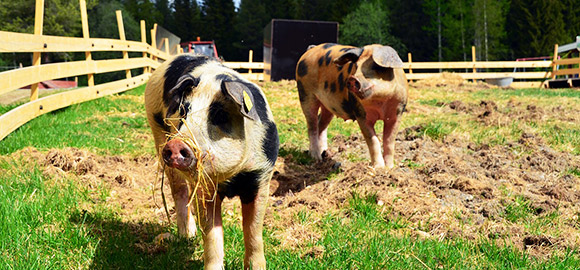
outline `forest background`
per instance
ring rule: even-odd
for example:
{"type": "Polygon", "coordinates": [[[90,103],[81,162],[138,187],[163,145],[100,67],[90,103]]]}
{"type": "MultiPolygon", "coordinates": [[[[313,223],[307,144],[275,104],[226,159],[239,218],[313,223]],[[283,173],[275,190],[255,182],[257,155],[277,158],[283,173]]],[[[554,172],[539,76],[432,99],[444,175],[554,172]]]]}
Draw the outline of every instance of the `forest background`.
{"type": "MultiPolygon", "coordinates": [[[[262,61],[264,28],[273,19],[289,19],[339,22],[339,43],[360,46],[373,43],[388,44],[395,48],[406,62],[408,51],[413,54],[413,61],[471,61],[471,46],[477,46],[477,60],[513,60],[524,57],[550,56],[553,52],[554,44],[572,43],[580,33],[580,6],[576,0],[353,0],[120,0],[87,0],[90,36],[94,38],[119,38],[114,10],[122,10],[127,40],[140,40],[139,20],[146,20],[148,30],[156,23],[180,37],[182,42],[194,40],[199,36],[203,40],[215,40],[219,55],[227,61],[247,61],[248,50],[254,50],[254,61],[262,61]]],[[[82,33],[78,0],[45,0],[44,28],[43,34],[50,35],[82,37],[82,33]]],[[[0,30],[24,33],[33,33],[35,0],[0,0],[0,30]]],[[[32,54],[0,54],[0,66],[7,68],[23,65],[30,65],[32,54]]],[[[43,56],[43,62],[82,60],[85,54],[52,53],[43,56]]]]}

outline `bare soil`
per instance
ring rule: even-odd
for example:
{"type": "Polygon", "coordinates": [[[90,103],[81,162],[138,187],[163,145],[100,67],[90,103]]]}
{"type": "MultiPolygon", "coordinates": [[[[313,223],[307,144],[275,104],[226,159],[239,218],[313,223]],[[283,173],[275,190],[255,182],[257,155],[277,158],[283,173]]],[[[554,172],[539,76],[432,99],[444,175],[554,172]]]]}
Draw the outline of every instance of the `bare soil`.
{"type": "MultiPolygon", "coordinates": [[[[271,200],[264,225],[277,231],[282,245],[289,248],[302,248],[310,241],[320,238],[322,234],[314,222],[304,224],[296,221],[295,216],[299,211],[308,211],[315,218],[328,213],[344,214],[339,210],[348,204],[353,192],[376,195],[378,205],[388,220],[406,220],[408,225],[391,233],[425,239],[459,239],[495,241],[500,245],[511,244],[539,257],[546,257],[569,248],[580,249],[580,177],[570,172],[571,168],[579,168],[580,156],[554,150],[538,134],[524,133],[519,140],[502,145],[477,145],[464,138],[451,135],[438,142],[420,134],[421,126],[411,126],[399,131],[396,146],[396,167],[390,170],[375,170],[368,166],[368,161],[350,162],[344,155],[355,152],[367,158],[366,145],[361,135],[339,136],[329,139],[330,148],[325,162],[302,165],[291,155],[278,158],[275,173],[271,183],[271,200]],[[530,217],[510,220],[507,208],[523,204],[532,210],[533,221],[556,214],[553,220],[537,227],[530,226],[530,217]]],[[[29,147],[13,155],[41,164],[49,177],[75,176],[87,187],[97,189],[105,185],[113,191],[105,200],[119,206],[119,213],[123,219],[136,222],[145,220],[163,223],[167,221],[162,203],[157,159],[153,156],[130,157],[122,156],[100,156],[81,149],[53,149],[45,153],[29,147]]],[[[494,101],[484,100],[474,104],[457,100],[443,106],[445,110],[465,113],[483,123],[495,123],[505,118],[535,119],[540,120],[547,114],[580,124],[580,119],[570,119],[571,115],[580,115],[580,111],[562,113],[557,106],[545,108],[508,102],[509,108],[499,107],[494,101]]],[[[226,200],[224,218],[239,219],[239,200],[226,200]]],[[[172,203],[169,188],[164,188],[172,215],[172,203]]],[[[311,252],[316,255],[325,251],[314,248],[311,252]]]]}

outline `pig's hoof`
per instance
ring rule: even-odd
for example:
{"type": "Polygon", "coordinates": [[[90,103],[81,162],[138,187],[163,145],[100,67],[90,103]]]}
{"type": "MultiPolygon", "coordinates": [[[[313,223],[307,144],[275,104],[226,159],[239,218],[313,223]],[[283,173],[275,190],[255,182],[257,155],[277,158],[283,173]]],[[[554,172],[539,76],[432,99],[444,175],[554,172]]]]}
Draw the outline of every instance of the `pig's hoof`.
{"type": "Polygon", "coordinates": [[[342,164],[339,162],[335,162],[332,167],[332,170],[335,171],[340,169],[342,164]]]}
{"type": "Polygon", "coordinates": [[[329,158],[329,154],[326,150],[322,151],[321,156],[321,157],[323,160],[329,158]]]}

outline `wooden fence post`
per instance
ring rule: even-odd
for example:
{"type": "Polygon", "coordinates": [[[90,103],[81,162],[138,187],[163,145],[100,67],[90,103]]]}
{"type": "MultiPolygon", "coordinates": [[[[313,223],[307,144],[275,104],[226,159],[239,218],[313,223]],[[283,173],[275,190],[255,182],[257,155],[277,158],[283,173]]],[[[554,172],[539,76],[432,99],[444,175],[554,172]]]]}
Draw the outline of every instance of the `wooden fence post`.
{"type": "MultiPolygon", "coordinates": [[[[141,40],[142,43],[146,44],[146,25],[144,20],[140,20],[140,24],[141,40]]],[[[148,67],[144,67],[143,69],[143,73],[148,73],[149,71],[148,67]]],[[[147,53],[145,52],[142,53],[143,57],[143,58],[147,58],[147,53]]]]}
{"type": "Polygon", "coordinates": [[[163,40],[165,44],[165,51],[168,56],[169,54],[169,40],[168,38],[164,38],[164,40],[163,40]]]}
{"type": "MultiPolygon", "coordinates": [[[[86,1],[84,0],[79,0],[80,4],[81,19],[82,23],[83,38],[88,39],[90,38],[88,22],[87,10],[86,7],[86,1]]],[[[91,74],[87,74],[87,79],[88,85],[89,87],[94,86],[94,75],[92,72],[91,74]]],[[[85,54],[86,61],[88,62],[92,61],[92,52],[90,51],[86,51],[85,54]]]]}
{"type": "MultiPolygon", "coordinates": [[[[157,49],[156,38],[156,33],[157,25],[156,22],[151,30],[151,44],[154,50],[157,49]]],[[[152,54],[152,59],[155,60],[157,60],[157,57],[153,55],[152,54]]]]}
{"type": "Polygon", "coordinates": [[[409,74],[413,74],[412,67],[411,68],[412,60],[412,55],[410,51],[408,54],[409,73],[409,74]]]}
{"type": "MultiPolygon", "coordinates": [[[[125,41],[126,39],[125,34],[123,21],[122,16],[122,12],[121,10],[117,10],[116,13],[117,20],[119,33],[120,40],[121,40],[125,41]]],[[[128,53],[125,49],[123,52],[123,59],[128,60],[128,53]]],[[[131,70],[126,70],[126,78],[128,79],[132,77],[131,74],[131,70]]]]}
{"type": "MultiPolygon", "coordinates": [[[[253,61],[253,50],[249,50],[249,63],[252,63],[253,61]]],[[[252,70],[251,67],[248,71],[248,74],[252,74],[252,70]]]]}
{"type": "Polygon", "coordinates": [[[557,64],[554,62],[558,60],[558,44],[555,44],[554,51],[554,53],[552,65],[552,70],[551,79],[555,79],[556,78],[557,64]]]}
{"type": "Polygon", "coordinates": [[[475,75],[476,72],[477,74],[477,69],[475,68],[476,58],[476,50],[475,46],[472,46],[472,61],[474,65],[473,68],[474,77],[472,81],[475,82],[476,82],[475,75]]]}
{"type": "MultiPolygon", "coordinates": [[[[34,35],[41,36],[43,31],[43,18],[44,4],[44,0],[36,0],[35,21],[34,31],[34,35]]],[[[38,99],[38,89],[39,83],[35,83],[31,85],[31,89],[30,100],[32,101],[38,99]]],[[[41,52],[33,52],[33,66],[41,66],[41,52]]],[[[46,48],[46,43],[45,46],[46,48]]]]}

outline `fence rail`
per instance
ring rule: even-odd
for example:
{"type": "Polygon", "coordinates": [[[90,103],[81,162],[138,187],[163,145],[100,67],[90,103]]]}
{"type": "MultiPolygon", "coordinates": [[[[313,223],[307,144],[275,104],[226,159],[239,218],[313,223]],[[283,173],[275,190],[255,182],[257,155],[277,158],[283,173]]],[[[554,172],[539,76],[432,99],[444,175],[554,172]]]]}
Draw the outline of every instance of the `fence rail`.
{"type": "Polygon", "coordinates": [[[83,28],[83,37],[63,37],[42,35],[44,0],[36,0],[35,29],[34,34],[18,33],[0,31],[0,53],[33,53],[33,65],[0,73],[0,95],[30,85],[31,89],[30,101],[18,107],[0,115],[0,140],[25,123],[38,116],[70,105],[125,91],[146,83],[151,75],[150,71],[158,67],[162,61],[169,59],[170,55],[165,51],[158,50],[156,44],[146,44],[145,23],[141,22],[142,42],[125,40],[125,36],[121,12],[117,10],[117,19],[120,39],[89,38],[85,0],[79,0],[81,11],[81,20],[83,28]],[[44,81],[79,76],[88,75],[88,86],[44,97],[38,99],[38,84],[44,81]],[[85,52],[86,60],[45,64],[41,64],[41,54],[51,52],[85,52]],[[125,70],[127,78],[111,82],[95,85],[93,78],[94,74],[112,72],[125,70]],[[100,51],[121,52],[123,58],[116,59],[92,60],[92,52],[102,52],[100,51]],[[132,76],[131,69],[142,69],[141,75],[132,76]],[[141,52],[139,57],[129,57],[129,52],[141,52]]]}
{"type": "MultiPolygon", "coordinates": [[[[150,76],[152,70],[171,57],[167,37],[157,44],[155,36],[157,25],[150,31],[152,44],[146,42],[145,22],[141,20],[141,41],[126,41],[121,11],[116,12],[120,39],[90,38],[89,33],[86,6],[86,0],[80,0],[81,17],[83,37],[65,37],[42,35],[44,0],[36,0],[36,10],[34,34],[18,33],[0,31],[0,53],[32,53],[33,61],[31,66],[0,72],[0,95],[31,85],[30,101],[0,116],[0,140],[30,120],[40,115],[78,103],[125,91],[146,83],[150,76]],[[38,83],[50,80],[80,76],[86,75],[88,86],[44,97],[38,98],[38,83]],[[85,60],[68,62],[41,64],[41,54],[55,52],[85,52],[85,60]],[[94,74],[111,72],[124,71],[126,79],[95,85],[94,74]],[[92,60],[92,52],[120,52],[119,59],[92,60]],[[130,70],[142,70],[140,74],[133,77],[130,70]],[[128,57],[132,53],[142,53],[137,57],[128,57]]],[[[513,82],[513,87],[540,87],[545,79],[554,79],[558,76],[578,75],[580,71],[580,58],[558,59],[558,49],[556,44],[553,61],[475,61],[475,47],[472,48],[473,62],[412,62],[412,57],[409,53],[409,62],[403,64],[409,80],[420,80],[439,75],[441,73],[417,73],[417,71],[434,69],[447,70],[461,70],[455,73],[465,79],[486,79],[508,77],[523,81],[513,82]],[[534,69],[526,72],[496,71],[500,69],[534,69]],[[492,72],[481,72],[490,68],[492,72]],[[562,69],[557,67],[568,67],[562,69]]],[[[251,80],[263,80],[265,64],[260,62],[253,62],[253,52],[249,51],[249,62],[223,62],[229,68],[247,70],[242,75],[251,80]]]]}

